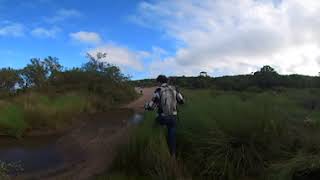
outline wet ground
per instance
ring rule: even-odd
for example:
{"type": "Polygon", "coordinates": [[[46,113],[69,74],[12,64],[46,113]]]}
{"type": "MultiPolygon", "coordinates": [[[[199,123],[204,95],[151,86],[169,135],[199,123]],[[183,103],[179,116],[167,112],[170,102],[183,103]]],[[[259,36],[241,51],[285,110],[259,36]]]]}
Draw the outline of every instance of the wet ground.
{"type": "MultiPolygon", "coordinates": [[[[37,179],[43,179],[57,176],[59,174],[69,174],[70,169],[80,168],[82,173],[80,177],[88,177],[91,172],[91,167],[93,167],[97,170],[107,163],[107,159],[111,159],[105,155],[107,154],[111,155],[110,147],[120,142],[111,142],[114,140],[116,141],[122,139],[117,135],[122,134],[127,134],[119,130],[131,125],[135,125],[142,121],[143,117],[140,113],[134,113],[130,110],[126,109],[121,110],[115,110],[97,115],[91,115],[91,117],[86,117],[87,120],[83,121],[81,125],[70,133],[62,136],[51,136],[29,137],[20,140],[12,138],[0,138],[0,160],[6,162],[14,163],[22,167],[23,171],[19,171],[15,168],[11,170],[10,174],[18,179],[28,179],[32,178],[37,179]],[[80,164],[84,164],[85,166],[79,167],[80,164]]],[[[66,175],[66,177],[72,177],[76,175],[71,174],[70,175],[66,175]]]]}
{"type": "Polygon", "coordinates": [[[13,179],[88,179],[94,175],[105,170],[111,163],[115,155],[117,146],[126,142],[129,136],[128,130],[130,126],[137,124],[143,120],[142,112],[144,102],[150,99],[153,91],[152,87],[144,90],[144,95],[134,102],[121,109],[115,109],[105,112],[92,115],[84,115],[75,127],[69,132],[62,135],[52,136],[27,137],[20,140],[12,138],[0,138],[0,161],[11,162],[16,163],[25,170],[22,172],[16,172],[14,168],[11,172],[13,179]]]}
{"type": "MultiPolygon", "coordinates": [[[[47,170],[51,168],[56,168],[64,162],[63,156],[62,155],[57,148],[56,145],[58,138],[57,136],[45,136],[41,137],[31,138],[26,138],[22,140],[18,140],[13,138],[0,138],[0,160],[9,163],[13,163],[20,167],[22,167],[24,172],[31,172],[42,171],[47,170]]],[[[18,174],[17,169],[12,169],[10,173],[13,174],[18,174]]]]}

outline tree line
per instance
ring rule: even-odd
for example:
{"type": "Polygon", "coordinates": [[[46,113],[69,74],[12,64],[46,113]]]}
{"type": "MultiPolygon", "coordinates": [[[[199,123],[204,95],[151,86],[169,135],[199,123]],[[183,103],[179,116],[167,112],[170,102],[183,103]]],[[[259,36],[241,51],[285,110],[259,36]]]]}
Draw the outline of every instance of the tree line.
{"type": "Polygon", "coordinates": [[[88,62],[84,63],[81,67],[76,67],[69,69],[66,68],[61,65],[56,57],[49,56],[43,59],[37,58],[32,58],[26,66],[20,69],[6,68],[0,69],[0,97],[4,97],[13,96],[22,93],[33,91],[54,94],[75,91],[98,95],[103,97],[112,96],[115,101],[125,98],[125,92],[133,96],[133,88],[126,82],[130,79],[122,73],[118,67],[101,61],[106,55],[102,53],[98,53],[94,56],[87,54],[88,62]],[[114,94],[116,93],[121,93],[119,97],[114,94]]]}
{"type": "MultiPolygon", "coordinates": [[[[308,76],[295,74],[289,75],[282,75],[277,72],[270,65],[266,65],[259,70],[251,74],[230,76],[216,77],[215,78],[198,76],[199,77],[186,77],[182,76],[178,77],[170,77],[170,83],[177,86],[188,88],[210,88],[212,87],[224,90],[234,90],[238,91],[249,90],[256,91],[267,89],[278,88],[320,88],[320,77],[316,76],[308,76]]],[[[136,86],[155,86],[156,84],[155,79],[145,79],[132,82],[130,82],[136,86]]]]}

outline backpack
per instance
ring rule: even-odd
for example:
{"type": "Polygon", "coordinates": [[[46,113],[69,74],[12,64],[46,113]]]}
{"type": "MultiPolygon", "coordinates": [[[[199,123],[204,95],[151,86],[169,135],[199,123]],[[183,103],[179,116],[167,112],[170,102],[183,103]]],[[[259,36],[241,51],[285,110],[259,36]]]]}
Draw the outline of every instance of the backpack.
{"type": "Polygon", "coordinates": [[[167,116],[173,115],[177,115],[177,107],[176,90],[169,86],[162,86],[160,92],[160,108],[162,111],[162,115],[167,116]]]}

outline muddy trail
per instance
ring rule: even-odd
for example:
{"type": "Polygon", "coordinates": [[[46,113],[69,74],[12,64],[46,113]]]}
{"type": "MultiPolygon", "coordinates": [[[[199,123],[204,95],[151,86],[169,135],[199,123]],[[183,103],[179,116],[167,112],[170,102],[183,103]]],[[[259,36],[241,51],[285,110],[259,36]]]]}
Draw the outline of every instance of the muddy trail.
{"type": "MultiPolygon", "coordinates": [[[[107,170],[116,154],[116,150],[119,145],[127,143],[130,136],[130,129],[131,125],[130,121],[135,122],[137,119],[142,118],[143,106],[152,96],[154,88],[143,88],[143,94],[138,99],[121,108],[110,110],[109,112],[105,112],[92,115],[83,115],[78,123],[72,127],[72,130],[60,136],[56,141],[53,148],[61,154],[63,162],[56,167],[34,172],[25,172],[12,177],[12,179],[33,179],[42,179],[72,179],[76,180],[81,179],[93,179],[95,175],[99,174],[107,170]]],[[[44,156],[36,157],[38,161],[43,162],[49,161],[44,154],[44,156]]]]}

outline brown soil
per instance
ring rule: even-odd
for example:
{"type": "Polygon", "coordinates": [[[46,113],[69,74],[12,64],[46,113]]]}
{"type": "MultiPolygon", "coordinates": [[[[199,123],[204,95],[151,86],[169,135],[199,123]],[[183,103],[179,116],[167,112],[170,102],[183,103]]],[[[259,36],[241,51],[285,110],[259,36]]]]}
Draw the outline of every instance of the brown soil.
{"type": "MultiPolygon", "coordinates": [[[[144,110],[144,107],[145,103],[151,100],[153,93],[154,92],[156,88],[154,87],[150,87],[148,88],[143,88],[143,93],[141,97],[140,95],[140,98],[135,101],[132,102],[125,106],[127,108],[135,110],[136,112],[140,112],[144,110]]],[[[139,89],[136,90],[139,92],[139,89]]]]}
{"type": "Polygon", "coordinates": [[[132,116],[132,110],[138,112],[142,112],[145,103],[151,99],[153,92],[155,88],[145,88],[143,91],[143,95],[133,102],[125,106],[121,109],[110,110],[110,112],[108,112],[92,115],[86,115],[81,117],[80,124],[75,125],[72,130],[61,137],[58,141],[57,146],[61,151],[65,158],[65,163],[62,167],[48,171],[34,174],[26,174],[19,176],[13,179],[47,179],[51,180],[58,179],[78,180],[85,179],[93,179],[94,176],[107,170],[115,156],[117,146],[127,143],[129,135],[128,131],[130,127],[126,121],[132,116]],[[132,108],[131,112],[127,110],[132,108]]]}

